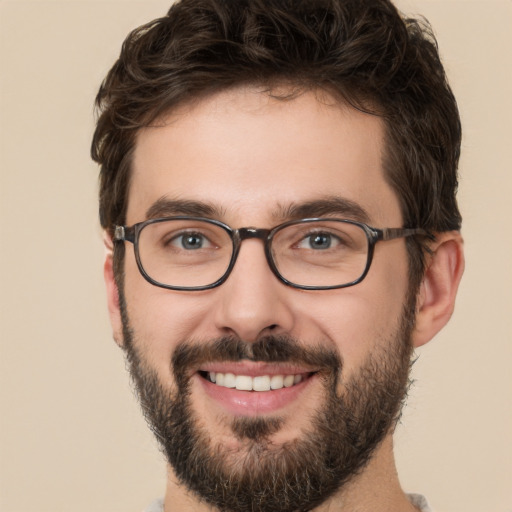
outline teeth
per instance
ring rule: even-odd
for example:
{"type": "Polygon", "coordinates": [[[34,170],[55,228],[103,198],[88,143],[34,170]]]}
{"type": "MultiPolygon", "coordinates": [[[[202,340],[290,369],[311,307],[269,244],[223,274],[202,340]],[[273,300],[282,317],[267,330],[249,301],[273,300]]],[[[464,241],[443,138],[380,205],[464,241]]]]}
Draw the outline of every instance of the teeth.
{"type": "Polygon", "coordinates": [[[286,375],[288,376],[284,377],[284,387],[289,387],[293,386],[294,382],[294,376],[292,375],[286,375]]]}
{"type": "Polygon", "coordinates": [[[271,377],[270,381],[270,385],[271,389],[281,389],[283,386],[284,377],[281,375],[275,375],[271,377]]]}
{"type": "Polygon", "coordinates": [[[223,387],[232,388],[245,391],[265,391],[282,389],[284,387],[290,387],[302,382],[303,378],[301,374],[293,375],[275,375],[271,376],[265,375],[253,377],[242,375],[235,375],[232,373],[208,372],[208,378],[211,382],[223,387]]]}
{"type": "Polygon", "coordinates": [[[223,386],[229,388],[235,388],[236,384],[236,378],[234,374],[230,373],[226,373],[225,375],[224,373],[224,379],[223,386]]]}
{"type": "Polygon", "coordinates": [[[236,378],[236,386],[235,384],[236,389],[240,390],[251,391],[253,385],[252,378],[248,376],[238,375],[236,378]]]}
{"type": "Polygon", "coordinates": [[[268,376],[258,376],[251,379],[253,380],[253,384],[252,386],[254,391],[269,391],[271,388],[270,381],[270,377],[268,376]]]}

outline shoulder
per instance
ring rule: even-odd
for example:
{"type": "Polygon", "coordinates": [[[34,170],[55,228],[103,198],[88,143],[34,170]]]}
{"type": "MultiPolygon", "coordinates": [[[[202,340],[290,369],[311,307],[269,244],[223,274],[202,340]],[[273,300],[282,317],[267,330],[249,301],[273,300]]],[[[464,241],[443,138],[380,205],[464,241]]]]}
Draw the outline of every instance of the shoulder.
{"type": "Polygon", "coordinates": [[[407,495],[410,502],[422,512],[433,512],[428,503],[426,499],[423,495],[412,493],[410,493],[407,495]]]}
{"type": "Polygon", "coordinates": [[[144,511],[145,512],[164,512],[164,503],[163,499],[157,499],[148,506],[144,511]]]}

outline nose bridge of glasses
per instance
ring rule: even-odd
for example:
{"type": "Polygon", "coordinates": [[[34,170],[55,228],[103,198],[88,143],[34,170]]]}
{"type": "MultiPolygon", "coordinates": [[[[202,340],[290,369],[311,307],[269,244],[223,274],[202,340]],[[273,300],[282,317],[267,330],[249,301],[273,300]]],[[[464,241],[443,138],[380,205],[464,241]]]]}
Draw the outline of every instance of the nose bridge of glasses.
{"type": "Polygon", "coordinates": [[[262,229],[251,227],[242,227],[235,231],[238,233],[239,240],[242,241],[246,239],[255,238],[259,239],[263,241],[266,241],[270,232],[270,229],[262,229]]]}
{"type": "Polygon", "coordinates": [[[252,227],[244,227],[234,230],[234,252],[232,266],[238,258],[241,246],[241,242],[248,239],[258,239],[263,242],[265,255],[268,263],[272,270],[274,271],[274,266],[271,260],[271,256],[269,252],[268,244],[269,236],[272,230],[252,227]]]}

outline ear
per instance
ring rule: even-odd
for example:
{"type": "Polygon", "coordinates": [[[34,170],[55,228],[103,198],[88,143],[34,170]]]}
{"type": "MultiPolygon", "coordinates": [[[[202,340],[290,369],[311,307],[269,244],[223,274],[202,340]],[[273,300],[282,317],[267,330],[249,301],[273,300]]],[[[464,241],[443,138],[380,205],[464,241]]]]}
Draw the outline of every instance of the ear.
{"type": "Polygon", "coordinates": [[[123,346],[123,333],[120,306],[119,303],[119,292],[117,284],[114,277],[113,262],[113,243],[109,234],[104,233],[104,241],[106,252],[104,266],[104,279],[106,287],[107,297],[107,303],[111,325],[115,342],[121,347],[123,346]]]}
{"type": "Polygon", "coordinates": [[[454,310],[455,299],[460,281],[464,270],[464,264],[463,241],[459,231],[451,231],[438,234],[435,241],[430,247],[432,253],[427,256],[426,268],[417,299],[416,323],[413,333],[413,345],[418,347],[426,343],[431,339],[446,325],[454,310]]]}

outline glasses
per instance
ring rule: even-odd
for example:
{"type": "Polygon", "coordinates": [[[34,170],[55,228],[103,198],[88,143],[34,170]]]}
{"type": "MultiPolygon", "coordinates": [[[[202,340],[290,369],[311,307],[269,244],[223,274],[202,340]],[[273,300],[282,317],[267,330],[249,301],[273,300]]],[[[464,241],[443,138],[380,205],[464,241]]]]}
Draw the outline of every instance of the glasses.
{"type": "Polygon", "coordinates": [[[225,282],[234,266],[243,240],[255,238],[263,241],[268,265],[279,280],[291,287],[308,290],[327,290],[352,286],[362,281],[369,271],[376,242],[417,235],[430,236],[426,230],[393,228],[378,229],[353,220],[325,218],[310,218],[287,222],[270,229],[260,229],[249,227],[234,229],[219,221],[200,217],[178,216],[174,217],[152,219],[130,226],[115,226],[114,242],[128,241],[134,244],[136,262],[143,277],[153,285],[169,289],[187,291],[212,289],[225,282]]]}

